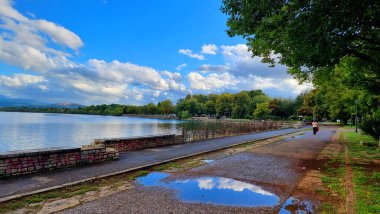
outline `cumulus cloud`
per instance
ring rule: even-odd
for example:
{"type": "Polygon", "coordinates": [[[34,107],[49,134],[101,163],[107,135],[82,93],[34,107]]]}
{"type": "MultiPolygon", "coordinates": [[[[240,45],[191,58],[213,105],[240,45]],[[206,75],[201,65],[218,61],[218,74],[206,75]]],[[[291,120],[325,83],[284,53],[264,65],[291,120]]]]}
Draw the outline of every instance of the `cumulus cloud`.
{"type": "MultiPolygon", "coordinates": [[[[91,59],[83,64],[74,63],[70,59],[70,50],[77,52],[83,45],[81,38],[73,32],[64,27],[47,20],[26,17],[14,8],[10,0],[0,1],[0,28],[5,30],[0,36],[0,60],[8,64],[27,70],[37,72],[43,76],[35,76],[26,74],[10,76],[0,76],[0,90],[4,91],[6,87],[20,88],[24,85],[35,84],[37,89],[51,96],[66,98],[79,99],[80,102],[87,101],[87,103],[99,102],[103,103],[118,102],[141,102],[145,99],[159,99],[166,94],[180,94],[187,93],[186,88],[179,73],[164,71],[159,71],[154,68],[116,60],[109,62],[99,59],[91,59]],[[63,47],[61,51],[58,47],[63,47]]],[[[46,95],[41,93],[41,97],[46,95]]]]}
{"type": "Polygon", "coordinates": [[[294,96],[307,89],[311,88],[311,84],[307,84],[299,85],[298,83],[291,75],[287,74],[287,69],[285,66],[277,64],[274,68],[269,66],[269,64],[261,63],[261,57],[253,57],[245,44],[237,44],[239,45],[230,46],[224,45],[220,46],[221,53],[225,60],[225,64],[214,65],[208,64],[204,64],[198,67],[196,71],[191,72],[188,77],[190,88],[200,93],[213,91],[214,90],[219,91],[236,92],[242,90],[249,90],[260,89],[272,96],[294,96]]]}
{"type": "Polygon", "coordinates": [[[201,53],[203,54],[216,55],[218,50],[218,47],[214,44],[204,44],[202,47],[201,53]]]}
{"type": "Polygon", "coordinates": [[[188,76],[188,80],[191,88],[193,89],[209,91],[214,90],[221,90],[229,88],[236,86],[237,82],[236,78],[228,73],[216,74],[218,73],[212,73],[208,75],[204,76],[200,74],[195,72],[191,72],[188,76]]]}
{"type": "Polygon", "coordinates": [[[20,13],[12,7],[12,2],[9,0],[3,0],[0,4],[0,19],[8,24],[1,26],[10,30],[15,30],[12,27],[12,23],[17,25],[25,30],[21,31],[17,31],[16,34],[23,34],[26,36],[34,37],[33,41],[37,40],[44,41],[42,35],[45,34],[49,36],[55,43],[68,47],[74,50],[76,50],[84,45],[79,36],[67,29],[52,22],[47,21],[42,19],[30,19],[20,13]]]}
{"type": "Polygon", "coordinates": [[[25,74],[13,74],[12,76],[0,75],[0,86],[2,85],[7,87],[14,88],[26,87],[26,86],[44,82],[46,81],[44,77],[25,74]]]}
{"type": "MultiPolygon", "coordinates": [[[[4,30],[0,34],[0,60],[6,63],[28,71],[35,72],[36,75],[24,74],[0,75],[0,90],[1,94],[30,96],[37,93],[39,98],[61,99],[65,101],[80,102],[84,104],[117,102],[134,104],[159,101],[165,99],[176,99],[193,92],[233,92],[241,90],[261,89],[265,90],[272,89],[279,91],[298,93],[306,87],[300,86],[286,72],[286,67],[281,65],[271,68],[261,62],[259,57],[252,58],[246,45],[240,44],[233,46],[223,45],[219,47],[213,44],[204,44],[201,48],[201,53],[195,53],[189,49],[179,49],[180,53],[199,60],[205,60],[205,54],[214,55],[220,54],[225,63],[215,65],[204,64],[188,74],[168,71],[161,71],[154,68],[117,60],[107,61],[100,59],[91,59],[83,63],[76,63],[71,60],[84,44],[80,37],[69,29],[47,20],[39,19],[34,16],[25,16],[15,9],[10,0],[2,0],[0,4],[0,29],[4,30]]],[[[176,71],[181,71],[188,64],[184,63],[176,67],[176,71]]]]}
{"type": "Polygon", "coordinates": [[[198,183],[198,187],[201,189],[210,190],[215,188],[218,189],[223,189],[232,190],[236,192],[241,192],[246,190],[252,192],[263,195],[271,196],[275,194],[272,193],[264,190],[261,187],[251,184],[228,178],[225,178],[221,177],[219,178],[205,178],[197,179],[196,182],[198,183]]]}
{"type": "Polygon", "coordinates": [[[83,44],[79,36],[65,28],[48,21],[41,19],[30,19],[20,13],[12,7],[12,2],[9,0],[4,0],[0,2],[0,28],[7,30],[2,34],[0,36],[0,60],[23,69],[40,72],[45,72],[53,69],[57,69],[63,67],[71,67],[73,64],[67,58],[70,54],[49,47],[49,45],[54,43],[71,49],[77,51],[83,44]]]}
{"type": "Polygon", "coordinates": [[[287,70],[286,66],[278,64],[274,67],[270,67],[270,64],[266,64],[261,62],[262,58],[257,56],[253,57],[249,51],[247,45],[243,44],[239,44],[234,46],[229,46],[223,45],[221,46],[222,54],[226,60],[226,64],[231,68],[231,73],[238,76],[245,76],[254,75],[263,77],[282,78],[288,77],[287,70]]]}
{"type": "Polygon", "coordinates": [[[193,53],[193,51],[189,49],[181,49],[180,48],[179,53],[189,56],[189,57],[201,60],[204,60],[205,59],[204,55],[193,53]]]}

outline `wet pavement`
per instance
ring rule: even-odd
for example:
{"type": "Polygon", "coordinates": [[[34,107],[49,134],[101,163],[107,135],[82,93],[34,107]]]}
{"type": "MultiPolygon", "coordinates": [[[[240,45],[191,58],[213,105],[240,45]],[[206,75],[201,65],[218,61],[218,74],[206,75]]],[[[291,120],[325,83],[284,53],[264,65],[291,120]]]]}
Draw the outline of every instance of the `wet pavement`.
{"type": "Polygon", "coordinates": [[[60,170],[49,172],[40,173],[28,176],[0,180],[0,198],[25,192],[32,191],[55,186],[77,181],[89,178],[117,172],[145,165],[168,160],[205,151],[218,149],[227,146],[239,143],[247,142],[269,137],[272,137],[297,131],[301,131],[303,129],[283,129],[279,130],[257,133],[213,139],[165,147],[120,153],[119,160],[100,164],[60,170]]]}
{"type": "Polygon", "coordinates": [[[315,213],[320,205],[318,199],[313,197],[312,192],[308,195],[298,195],[296,189],[298,184],[307,173],[316,169],[319,165],[316,159],[318,155],[328,143],[336,128],[322,128],[316,137],[309,132],[297,137],[285,139],[280,141],[253,148],[243,152],[222,158],[188,170],[171,173],[152,173],[147,176],[138,178],[134,189],[121,192],[65,211],[62,213],[102,213],[106,212],[121,213],[315,213]]]}

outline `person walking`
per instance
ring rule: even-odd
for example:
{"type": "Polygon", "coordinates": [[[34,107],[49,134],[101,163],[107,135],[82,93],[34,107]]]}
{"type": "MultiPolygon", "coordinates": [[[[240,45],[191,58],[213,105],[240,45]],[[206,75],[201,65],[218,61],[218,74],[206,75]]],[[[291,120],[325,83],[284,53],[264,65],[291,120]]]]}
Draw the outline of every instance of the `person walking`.
{"type": "Polygon", "coordinates": [[[318,126],[318,122],[315,120],[313,120],[312,124],[313,130],[313,134],[316,135],[316,134],[319,130],[318,126]]]}

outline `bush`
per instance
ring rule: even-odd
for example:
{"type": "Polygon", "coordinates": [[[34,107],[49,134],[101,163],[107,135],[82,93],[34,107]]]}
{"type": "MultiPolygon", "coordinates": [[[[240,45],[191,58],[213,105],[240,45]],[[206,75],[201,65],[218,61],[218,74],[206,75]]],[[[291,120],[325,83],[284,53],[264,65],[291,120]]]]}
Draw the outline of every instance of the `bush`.
{"type": "Polygon", "coordinates": [[[180,119],[186,119],[191,117],[190,113],[187,111],[181,111],[179,117],[180,115],[180,119]]]}
{"type": "Polygon", "coordinates": [[[362,120],[360,126],[363,131],[370,135],[371,135],[377,139],[379,138],[380,134],[380,108],[376,110],[378,111],[373,112],[373,114],[362,118],[362,120]]]}

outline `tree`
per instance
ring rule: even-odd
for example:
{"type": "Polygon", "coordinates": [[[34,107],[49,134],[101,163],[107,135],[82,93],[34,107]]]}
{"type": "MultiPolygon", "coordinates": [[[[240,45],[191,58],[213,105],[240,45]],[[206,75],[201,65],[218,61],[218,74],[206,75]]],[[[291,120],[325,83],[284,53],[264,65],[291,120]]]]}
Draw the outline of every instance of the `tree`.
{"type": "Polygon", "coordinates": [[[220,115],[227,116],[227,117],[231,115],[232,110],[233,106],[233,95],[228,93],[224,93],[219,95],[216,101],[216,106],[215,104],[216,110],[216,112],[220,115]]]}
{"type": "Polygon", "coordinates": [[[257,105],[257,107],[253,113],[254,118],[257,119],[264,119],[268,118],[271,112],[271,110],[269,108],[269,103],[267,102],[263,103],[261,103],[257,105]]]}
{"type": "Polygon", "coordinates": [[[232,117],[235,118],[245,118],[249,117],[250,113],[249,108],[250,98],[247,91],[242,91],[234,95],[233,106],[232,113],[232,117]]]}
{"type": "Polygon", "coordinates": [[[154,104],[153,103],[149,103],[146,107],[147,114],[157,114],[159,111],[158,107],[154,104]]]}
{"type": "Polygon", "coordinates": [[[163,114],[168,114],[173,113],[174,109],[173,105],[171,101],[172,100],[166,99],[168,100],[165,100],[159,103],[158,104],[157,106],[160,113],[163,114]]]}
{"type": "Polygon", "coordinates": [[[302,1],[291,0],[287,1],[232,0],[223,0],[224,5],[221,10],[229,16],[227,23],[229,28],[227,32],[231,36],[240,35],[248,40],[248,45],[254,56],[263,56],[263,62],[275,63],[278,58],[279,63],[287,65],[291,73],[297,76],[300,80],[304,80],[317,69],[324,67],[332,68],[338,64],[343,57],[353,57],[367,73],[374,75],[376,79],[367,79],[374,84],[379,84],[380,64],[380,35],[379,31],[380,21],[380,5],[378,0],[372,0],[360,1],[356,0],[336,1],[331,0],[319,1],[308,0],[302,1]]]}

